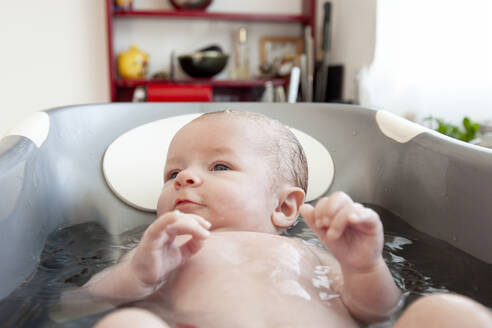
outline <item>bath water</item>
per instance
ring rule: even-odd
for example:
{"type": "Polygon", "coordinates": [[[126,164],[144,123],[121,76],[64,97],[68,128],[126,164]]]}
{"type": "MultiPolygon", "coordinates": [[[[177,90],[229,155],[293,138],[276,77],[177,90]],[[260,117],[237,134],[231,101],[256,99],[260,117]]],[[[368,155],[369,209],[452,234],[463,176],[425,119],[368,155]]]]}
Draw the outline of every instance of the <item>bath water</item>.
{"type": "MultiPolygon", "coordinates": [[[[146,227],[140,227],[116,237],[108,234],[98,224],[89,222],[61,229],[50,234],[43,249],[37,269],[30,278],[7,297],[0,301],[0,322],[3,327],[86,327],[92,325],[108,312],[101,313],[62,323],[57,323],[51,320],[49,314],[50,309],[57,304],[64,289],[83,285],[92,275],[117,262],[120,257],[136,245],[146,227]]],[[[368,205],[379,213],[385,229],[385,243],[383,255],[397,284],[404,292],[405,307],[418,297],[436,292],[456,292],[470,297],[492,308],[492,285],[489,280],[492,275],[492,265],[476,259],[462,251],[444,242],[417,231],[408,225],[405,221],[381,207],[368,205]]],[[[289,231],[285,235],[299,237],[311,243],[320,244],[316,237],[302,221],[289,231]]]]}

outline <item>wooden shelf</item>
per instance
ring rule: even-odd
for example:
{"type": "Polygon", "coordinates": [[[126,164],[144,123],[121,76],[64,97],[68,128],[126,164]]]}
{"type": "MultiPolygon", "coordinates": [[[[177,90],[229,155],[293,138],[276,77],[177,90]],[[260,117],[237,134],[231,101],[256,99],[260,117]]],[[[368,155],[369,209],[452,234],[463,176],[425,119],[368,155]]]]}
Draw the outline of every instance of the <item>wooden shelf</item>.
{"type": "Polygon", "coordinates": [[[116,80],[116,86],[120,88],[133,88],[139,86],[144,86],[150,84],[190,84],[197,85],[204,84],[209,85],[213,87],[238,88],[263,87],[267,81],[271,81],[274,86],[286,86],[288,82],[288,79],[278,78],[267,79],[261,78],[256,79],[246,80],[228,80],[200,79],[194,79],[178,81],[172,81],[146,80],[128,80],[120,79],[116,80]]]}
{"type": "Polygon", "coordinates": [[[145,10],[113,10],[113,16],[118,17],[152,17],[159,18],[157,17],[192,19],[222,20],[241,21],[278,22],[286,22],[290,23],[295,22],[305,24],[309,23],[310,17],[302,15],[291,15],[269,14],[255,14],[233,13],[229,13],[183,10],[169,11],[145,10]]]}

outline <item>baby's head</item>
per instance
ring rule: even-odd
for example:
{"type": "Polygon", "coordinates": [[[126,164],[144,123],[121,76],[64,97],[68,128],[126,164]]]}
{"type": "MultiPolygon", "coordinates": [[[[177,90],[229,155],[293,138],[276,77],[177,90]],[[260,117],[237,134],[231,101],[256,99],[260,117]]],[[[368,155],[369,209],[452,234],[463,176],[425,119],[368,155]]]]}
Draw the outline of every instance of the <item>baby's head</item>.
{"type": "Polygon", "coordinates": [[[256,147],[264,158],[267,164],[270,164],[272,168],[276,170],[276,174],[272,174],[272,187],[276,186],[280,183],[292,185],[301,188],[305,193],[307,192],[308,174],[307,162],[305,154],[301,145],[289,128],[279,121],[259,113],[228,110],[223,111],[207,113],[200,116],[194,121],[210,118],[221,118],[227,120],[235,120],[242,128],[235,131],[240,134],[241,130],[249,130],[253,135],[252,139],[247,140],[249,147],[256,147]]]}
{"type": "Polygon", "coordinates": [[[286,228],[295,222],[307,188],[307,165],[305,156],[301,146],[290,130],[281,123],[260,114],[234,111],[226,111],[204,114],[180,129],[173,139],[169,148],[164,175],[165,183],[158,204],[158,215],[177,209],[186,213],[199,214],[212,223],[212,230],[220,229],[274,232],[279,228],[286,228]]]}

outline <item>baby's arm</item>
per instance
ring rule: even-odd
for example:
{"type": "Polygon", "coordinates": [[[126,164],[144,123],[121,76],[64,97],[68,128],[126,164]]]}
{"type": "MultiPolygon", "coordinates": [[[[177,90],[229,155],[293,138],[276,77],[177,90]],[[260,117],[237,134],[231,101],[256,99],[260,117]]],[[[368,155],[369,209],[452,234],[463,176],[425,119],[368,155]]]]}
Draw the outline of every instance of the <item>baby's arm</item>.
{"type": "Polygon", "coordinates": [[[165,214],[160,217],[147,228],[138,246],[128,254],[124,260],[115,266],[93,277],[85,286],[90,290],[91,294],[126,301],[134,301],[148,296],[158,289],[165,281],[170,273],[183,264],[186,259],[200,250],[204,241],[209,235],[210,223],[200,216],[173,211],[165,214]],[[178,245],[175,240],[177,235],[191,234],[192,238],[182,245],[178,245]]]}
{"type": "Polygon", "coordinates": [[[400,293],[393,280],[391,274],[382,257],[382,251],[384,239],[382,226],[378,215],[374,211],[352,201],[346,194],[339,192],[319,200],[315,208],[305,203],[301,208],[301,212],[307,223],[333,255],[340,264],[344,283],[340,291],[345,305],[355,317],[364,322],[370,322],[382,319],[389,314],[399,301],[400,293]]]}
{"type": "Polygon", "coordinates": [[[166,213],[154,221],[147,229],[137,247],[124,256],[121,262],[101,272],[90,279],[83,287],[68,291],[62,296],[61,304],[55,311],[63,313],[75,311],[86,314],[97,312],[117,305],[139,300],[152,294],[159,289],[173,271],[183,264],[185,260],[200,250],[203,244],[203,240],[209,236],[210,223],[199,216],[176,211],[166,213]],[[191,239],[179,246],[175,239],[180,235],[191,235],[191,239]]]}

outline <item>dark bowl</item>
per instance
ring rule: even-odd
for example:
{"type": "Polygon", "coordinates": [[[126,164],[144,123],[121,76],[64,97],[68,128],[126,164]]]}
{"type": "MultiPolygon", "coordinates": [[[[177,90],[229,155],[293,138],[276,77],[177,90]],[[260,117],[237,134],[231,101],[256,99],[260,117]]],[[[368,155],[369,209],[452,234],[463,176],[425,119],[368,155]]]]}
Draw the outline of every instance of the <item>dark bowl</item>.
{"type": "Polygon", "coordinates": [[[203,10],[207,7],[209,6],[212,1],[213,0],[170,0],[170,1],[174,8],[178,9],[179,10],[203,10]]]}
{"type": "Polygon", "coordinates": [[[227,63],[229,56],[221,52],[215,51],[205,51],[201,52],[197,52],[190,55],[184,55],[178,56],[178,60],[182,69],[190,76],[196,78],[209,78],[219,73],[223,70],[227,63]]]}

